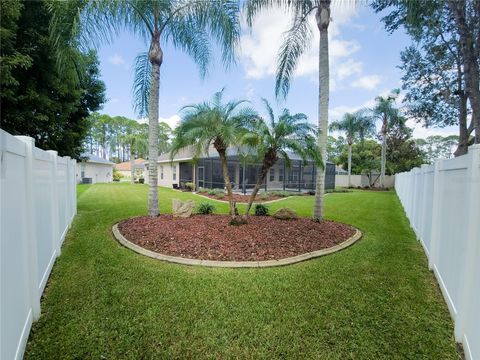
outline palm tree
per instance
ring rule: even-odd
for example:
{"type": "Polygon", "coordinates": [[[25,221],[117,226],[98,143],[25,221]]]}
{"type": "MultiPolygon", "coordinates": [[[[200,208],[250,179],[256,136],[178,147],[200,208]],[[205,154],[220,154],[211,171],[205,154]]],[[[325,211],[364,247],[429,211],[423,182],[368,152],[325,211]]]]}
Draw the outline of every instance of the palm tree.
{"type": "Polygon", "coordinates": [[[51,28],[55,47],[58,51],[59,63],[68,58],[67,47],[62,46],[61,42],[70,42],[72,38],[83,44],[94,42],[96,44],[108,41],[123,27],[144,38],[149,44],[149,51],[139,56],[136,62],[136,77],[134,87],[136,109],[140,116],[148,114],[149,122],[149,184],[148,207],[150,217],[159,215],[158,196],[158,177],[156,161],[158,157],[158,127],[160,70],[164,56],[161,43],[170,43],[175,47],[184,51],[191,56],[198,65],[204,76],[211,56],[209,37],[215,39],[221,47],[224,64],[229,64],[234,58],[234,53],[239,41],[240,29],[238,16],[239,10],[237,0],[88,0],[71,2],[52,2],[50,6],[53,12],[53,18],[51,28]]]}
{"type": "MultiPolygon", "coordinates": [[[[319,94],[318,117],[318,133],[317,144],[320,150],[322,164],[326,163],[328,121],[329,93],[329,60],[328,29],[330,22],[330,10],[331,0],[306,0],[302,1],[282,0],[247,0],[246,4],[247,14],[247,22],[251,26],[255,15],[264,9],[273,6],[282,6],[293,13],[292,25],[286,33],[280,49],[277,65],[276,84],[276,95],[285,97],[288,93],[291,79],[301,56],[310,46],[313,33],[309,23],[309,15],[315,13],[316,24],[320,34],[319,51],[319,94]]],[[[317,167],[316,191],[313,215],[314,220],[319,221],[323,216],[323,202],[325,183],[325,167],[317,167]]]]}
{"type": "Polygon", "coordinates": [[[351,174],[352,152],[352,146],[355,138],[358,136],[363,140],[366,135],[374,132],[375,125],[371,117],[368,116],[365,110],[360,110],[354,113],[345,113],[342,119],[339,121],[332,122],[328,128],[332,131],[343,131],[346,133],[346,137],[348,148],[348,187],[351,187],[351,174]]]}
{"type": "Polygon", "coordinates": [[[222,167],[224,181],[229,201],[230,214],[234,219],[236,214],[228,168],[227,157],[227,148],[240,144],[240,139],[245,136],[247,131],[246,124],[257,116],[255,112],[249,108],[240,108],[239,106],[248,101],[244,100],[233,100],[223,105],[222,101],[224,89],[214,94],[212,101],[188,106],[182,108],[183,114],[181,123],[174,131],[174,137],[171,147],[171,158],[181,149],[187,146],[192,146],[194,150],[194,158],[200,157],[202,153],[208,154],[210,145],[213,145],[218,154],[222,167]]]}
{"type": "Polygon", "coordinates": [[[373,117],[381,121],[382,125],[380,134],[381,134],[382,145],[381,152],[381,166],[380,185],[383,189],[385,186],[386,158],[387,146],[386,140],[389,127],[397,124],[403,126],[405,122],[405,118],[400,113],[399,109],[395,107],[395,99],[398,97],[400,90],[395,88],[389,95],[376,97],[376,102],[375,106],[372,110],[373,117]]]}
{"type": "Polygon", "coordinates": [[[268,122],[261,118],[259,118],[254,122],[250,132],[244,135],[241,142],[254,148],[257,153],[259,158],[262,158],[262,165],[257,176],[257,180],[249,199],[244,216],[248,217],[251,208],[256,196],[270,169],[281,156],[289,166],[291,162],[287,151],[290,151],[300,156],[304,162],[308,159],[313,159],[318,167],[323,167],[322,163],[316,142],[315,129],[307,120],[307,116],[303,113],[291,114],[288,109],[284,109],[276,121],[272,108],[266,99],[262,99],[267,111],[269,117],[268,122]]]}

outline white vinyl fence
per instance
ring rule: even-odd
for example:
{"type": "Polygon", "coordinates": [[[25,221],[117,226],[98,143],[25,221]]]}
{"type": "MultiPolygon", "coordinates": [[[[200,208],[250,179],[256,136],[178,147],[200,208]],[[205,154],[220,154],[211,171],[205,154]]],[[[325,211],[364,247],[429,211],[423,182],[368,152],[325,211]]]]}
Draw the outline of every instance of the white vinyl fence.
{"type": "Polygon", "coordinates": [[[7,360],[22,358],[32,323],[40,317],[40,299],[55,260],[59,256],[62,243],[76,211],[76,188],[75,173],[76,161],[66,157],[58,157],[56,151],[44,151],[34,147],[34,139],[27,137],[15,137],[0,129],[0,213],[1,277],[0,314],[1,318],[0,339],[0,358],[7,360]]]}
{"type": "Polygon", "coordinates": [[[395,184],[396,191],[412,227],[423,246],[427,255],[430,267],[435,274],[455,324],[455,339],[463,344],[467,359],[480,359],[480,144],[469,147],[469,153],[454,159],[440,160],[433,165],[424,165],[409,172],[397,174],[395,184]]]}

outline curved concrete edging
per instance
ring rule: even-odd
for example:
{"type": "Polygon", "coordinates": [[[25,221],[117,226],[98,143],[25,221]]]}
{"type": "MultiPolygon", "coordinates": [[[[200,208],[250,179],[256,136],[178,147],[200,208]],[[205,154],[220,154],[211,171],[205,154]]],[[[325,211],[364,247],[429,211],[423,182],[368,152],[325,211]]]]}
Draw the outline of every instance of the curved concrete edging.
{"type": "Polygon", "coordinates": [[[142,255],[156,259],[169,262],[186,265],[191,265],[211,267],[234,268],[257,268],[283,266],[293,264],[337,252],[350,246],[360,239],[362,235],[361,231],[357,229],[353,236],[341,243],[329,248],[315,251],[287,258],[277,260],[255,261],[220,261],[193,259],[179,257],[166,255],[148,250],[127,240],[120,232],[118,229],[118,223],[112,227],[113,235],[120,244],[142,255]]]}

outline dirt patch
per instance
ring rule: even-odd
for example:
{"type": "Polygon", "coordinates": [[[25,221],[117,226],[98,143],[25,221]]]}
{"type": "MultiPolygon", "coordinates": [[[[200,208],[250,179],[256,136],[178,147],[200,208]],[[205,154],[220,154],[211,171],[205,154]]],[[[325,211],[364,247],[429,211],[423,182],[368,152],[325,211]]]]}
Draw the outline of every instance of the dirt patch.
{"type": "Polygon", "coordinates": [[[355,233],[355,229],[350,226],[330,221],[315,222],[307,218],[301,218],[293,220],[281,220],[270,217],[251,217],[247,225],[237,226],[229,225],[230,217],[219,215],[197,215],[186,219],[180,218],[175,218],[170,215],[162,215],[156,218],[140,217],[128,219],[118,224],[118,229],[126,239],[149,250],[168,255],[194,259],[230,261],[257,261],[279,259],[290,257],[331,247],[345,241],[355,233]]]}

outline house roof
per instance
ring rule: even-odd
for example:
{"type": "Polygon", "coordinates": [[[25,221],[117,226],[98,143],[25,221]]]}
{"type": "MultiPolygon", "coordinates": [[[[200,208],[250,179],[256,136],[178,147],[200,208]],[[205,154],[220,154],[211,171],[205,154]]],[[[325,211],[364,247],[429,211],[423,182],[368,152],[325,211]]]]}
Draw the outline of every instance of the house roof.
{"type": "Polygon", "coordinates": [[[80,155],[82,159],[87,159],[86,162],[103,164],[108,165],[114,165],[114,163],[95,155],[88,153],[84,152],[80,155]]]}
{"type": "MultiPolygon", "coordinates": [[[[121,171],[131,171],[131,165],[130,161],[126,161],[128,162],[124,162],[117,164],[115,164],[115,169],[121,171]]],[[[134,168],[141,169],[145,163],[145,160],[141,158],[134,160],[134,168]]]]}
{"type": "Polygon", "coordinates": [[[349,173],[340,166],[336,165],[335,167],[335,171],[340,174],[346,174],[349,173]]]}
{"type": "MultiPolygon", "coordinates": [[[[173,161],[186,161],[194,159],[194,149],[191,145],[187,147],[183,148],[174,156],[173,161]]],[[[211,145],[207,154],[203,154],[200,158],[218,158],[219,156],[217,152],[211,145]]],[[[172,160],[169,153],[164,153],[166,154],[161,154],[158,158],[158,163],[162,163],[171,162],[172,160]]],[[[239,153],[239,148],[227,148],[227,156],[237,156],[239,153]]],[[[292,160],[301,160],[300,156],[294,153],[287,151],[288,156],[292,160]]]]}

